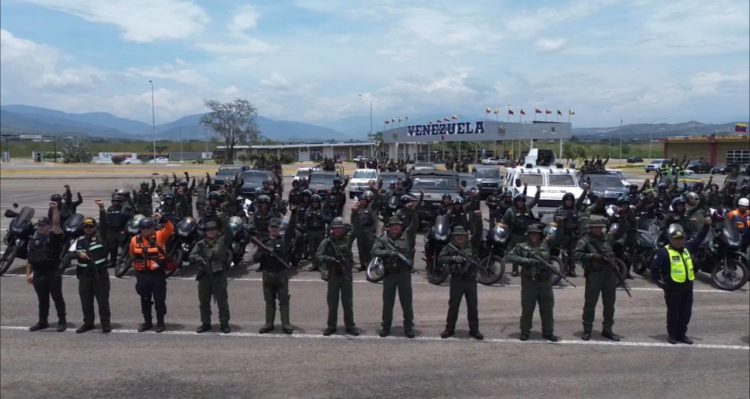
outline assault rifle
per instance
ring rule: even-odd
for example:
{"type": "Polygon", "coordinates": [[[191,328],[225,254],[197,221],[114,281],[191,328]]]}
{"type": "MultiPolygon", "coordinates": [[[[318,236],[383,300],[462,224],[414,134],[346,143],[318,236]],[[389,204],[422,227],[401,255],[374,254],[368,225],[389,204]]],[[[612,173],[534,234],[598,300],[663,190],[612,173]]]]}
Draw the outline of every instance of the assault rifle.
{"type": "Polygon", "coordinates": [[[632,298],[631,292],[626,282],[623,278],[616,263],[609,258],[603,256],[602,261],[608,264],[611,268],[617,279],[619,285],[621,285],[626,292],[628,296],[632,298]]]}
{"type": "Polygon", "coordinates": [[[529,256],[533,259],[540,263],[545,269],[559,277],[568,284],[573,287],[577,287],[571,282],[553,266],[548,262],[541,257],[533,253],[529,256]]]}
{"type": "Polygon", "coordinates": [[[261,250],[265,251],[283,265],[285,269],[291,269],[288,263],[271,249],[266,246],[257,238],[253,236],[249,236],[249,241],[255,245],[261,250]]]}
{"type": "Polygon", "coordinates": [[[413,270],[414,268],[413,262],[407,258],[404,254],[402,254],[390,238],[385,237],[381,237],[374,234],[371,235],[378,241],[382,242],[386,247],[388,249],[396,253],[397,258],[405,265],[407,266],[409,270],[413,270]]]}
{"type": "Polygon", "coordinates": [[[473,258],[465,254],[462,250],[457,247],[452,243],[448,243],[447,246],[450,248],[460,256],[464,258],[470,265],[475,267],[478,270],[482,269],[483,271],[483,267],[473,258]]]}

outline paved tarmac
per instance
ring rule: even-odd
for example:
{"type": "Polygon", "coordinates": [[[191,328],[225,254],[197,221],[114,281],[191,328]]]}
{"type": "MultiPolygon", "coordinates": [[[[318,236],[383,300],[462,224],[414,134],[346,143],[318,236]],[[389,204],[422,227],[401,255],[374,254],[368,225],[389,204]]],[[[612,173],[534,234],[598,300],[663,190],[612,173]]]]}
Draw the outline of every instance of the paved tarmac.
{"type": "MultiPolygon", "coordinates": [[[[60,397],[280,397],[284,398],[441,397],[686,397],[745,398],[750,396],[750,295],[747,287],[731,293],[711,288],[708,276],[701,274],[696,282],[694,311],[688,334],[697,341],[694,346],[666,344],[665,311],[662,290],[641,277],[631,282],[633,299],[618,290],[615,331],[625,337],[622,342],[614,343],[600,339],[600,309],[592,341],[580,341],[584,278],[571,279],[578,288],[563,286],[555,289],[555,331],[563,340],[555,345],[541,340],[537,316],[531,341],[517,341],[520,312],[520,279],[507,276],[497,285],[479,288],[480,328],[487,338],[482,343],[469,338],[465,310],[462,304],[456,339],[441,340],[438,335],[444,327],[448,298],[448,287],[430,285],[421,273],[413,274],[417,339],[405,339],[400,324],[401,312],[397,301],[393,336],[385,339],[377,337],[381,312],[382,285],[366,282],[362,273],[355,274],[355,320],[363,335],[355,338],[343,335],[343,325],[336,336],[322,337],[326,319],[325,284],[316,273],[301,272],[291,280],[292,321],[296,329],[292,337],[281,334],[257,335],[263,321],[264,308],[260,278],[253,265],[242,264],[229,272],[232,334],[221,334],[214,319],[214,332],[200,335],[193,332],[199,323],[197,293],[193,270],[186,269],[168,281],[167,332],[136,333],[141,316],[133,278],[113,279],[111,297],[113,333],[105,335],[98,330],[78,335],[73,330],[82,323],[76,277],[67,272],[63,284],[69,323],[68,331],[58,334],[52,329],[31,334],[26,328],[36,321],[36,296],[23,277],[22,261],[17,261],[0,281],[0,398],[55,396],[60,397]]],[[[45,213],[49,195],[67,183],[83,193],[85,202],[78,210],[85,214],[95,214],[94,198],[108,198],[112,188],[138,184],[138,176],[108,180],[94,179],[3,179],[0,204],[4,210],[14,201],[35,207],[38,214],[45,213]]],[[[421,235],[417,242],[418,255],[423,248],[421,235]]],[[[417,255],[417,270],[425,268],[417,255]]]]}

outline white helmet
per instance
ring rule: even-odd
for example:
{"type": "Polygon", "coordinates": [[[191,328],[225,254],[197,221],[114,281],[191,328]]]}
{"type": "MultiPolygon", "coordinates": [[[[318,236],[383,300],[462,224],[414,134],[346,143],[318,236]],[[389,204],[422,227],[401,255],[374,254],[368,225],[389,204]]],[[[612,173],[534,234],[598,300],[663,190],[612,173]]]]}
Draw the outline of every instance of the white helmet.
{"type": "Polygon", "coordinates": [[[738,200],[738,206],[750,207],[750,200],[747,198],[742,198],[738,200]]]}

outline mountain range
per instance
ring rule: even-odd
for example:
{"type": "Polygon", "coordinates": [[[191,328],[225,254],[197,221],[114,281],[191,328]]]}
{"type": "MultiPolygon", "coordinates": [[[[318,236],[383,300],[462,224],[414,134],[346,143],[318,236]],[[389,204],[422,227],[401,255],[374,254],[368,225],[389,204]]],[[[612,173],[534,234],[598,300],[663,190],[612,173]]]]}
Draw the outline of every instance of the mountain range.
{"type": "MultiPolygon", "coordinates": [[[[141,122],[120,117],[104,112],[80,113],[68,113],[56,110],[25,105],[5,105],[0,108],[0,131],[4,134],[31,134],[99,137],[149,141],[153,137],[151,125],[141,122]]],[[[272,119],[257,115],[256,122],[263,137],[278,142],[322,142],[330,140],[344,141],[351,140],[366,140],[370,122],[369,117],[350,117],[331,122],[328,127],[298,122],[272,119]]],[[[622,136],[628,139],[641,139],[693,135],[730,134],[734,132],[734,122],[722,124],[704,124],[693,120],[684,123],[633,124],[616,127],[584,128],[573,128],[573,135],[584,140],[593,140],[622,136]]],[[[193,114],[156,126],[156,132],[159,139],[166,140],[206,140],[212,136],[199,122],[202,114],[193,114]]],[[[383,127],[382,121],[373,122],[373,130],[378,131],[383,127]]],[[[416,121],[434,119],[438,117],[412,117],[416,121]]]]}

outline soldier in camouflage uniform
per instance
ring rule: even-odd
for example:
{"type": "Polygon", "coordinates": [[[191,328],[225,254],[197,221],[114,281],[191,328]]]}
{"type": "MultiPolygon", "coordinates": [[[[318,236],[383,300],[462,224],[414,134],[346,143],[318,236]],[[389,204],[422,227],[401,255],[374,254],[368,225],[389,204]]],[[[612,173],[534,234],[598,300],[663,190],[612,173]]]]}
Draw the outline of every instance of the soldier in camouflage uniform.
{"type": "Polygon", "coordinates": [[[556,342],[560,339],[554,335],[554,321],[553,316],[554,298],[550,273],[536,257],[548,262],[550,258],[549,248],[542,238],[542,231],[537,224],[530,225],[526,233],[527,242],[518,244],[506,255],[506,259],[514,264],[518,264],[523,267],[521,297],[522,313],[520,323],[521,332],[519,338],[522,342],[528,340],[532,324],[533,312],[538,302],[542,324],[542,333],[544,338],[552,342],[556,342]]]}
{"type": "Polygon", "coordinates": [[[387,231],[375,242],[372,252],[372,256],[382,258],[386,272],[383,282],[383,299],[382,328],[379,334],[382,337],[389,336],[393,315],[393,309],[396,293],[398,291],[404,318],[404,333],[409,338],[414,338],[413,325],[412,291],[411,282],[411,271],[410,266],[405,264],[396,254],[400,253],[413,263],[416,233],[419,223],[417,216],[411,218],[411,223],[404,232],[401,221],[397,216],[392,216],[387,223],[387,231]],[[390,249],[383,240],[398,248],[398,253],[390,249]]]}
{"type": "Polygon", "coordinates": [[[156,188],[156,182],[152,177],[150,188],[147,181],[141,182],[139,191],[133,190],[132,197],[136,205],[136,213],[144,215],[152,215],[153,213],[152,197],[154,192],[156,188]]]}
{"type": "Polygon", "coordinates": [[[554,221],[560,229],[562,233],[559,240],[556,244],[560,247],[560,251],[566,255],[565,259],[567,262],[567,269],[569,277],[577,277],[575,270],[575,259],[574,252],[577,242],[581,235],[579,220],[579,212],[581,211],[587,190],[584,190],[580,198],[577,201],[572,193],[566,193],[563,197],[562,204],[555,212],[553,216],[554,221]]]}
{"type": "Polygon", "coordinates": [[[328,314],[327,327],[324,331],[325,336],[333,335],[336,331],[339,299],[340,295],[344,316],[345,330],[347,334],[355,336],[361,334],[354,323],[353,308],[353,293],[352,270],[353,262],[352,245],[356,235],[353,231],[347,232],[347,227],[343,222],[343,218],[337,217],[331,223],[331,234],[323,240],[317,249],[316,259],[328,274],[327,287],[327,294],[328,314]]]}
{"type": "Polygon", "coordinates": [[[451,243],[466,256],[461,256],[456,249],[446,245],[441,251],[437,261],[442,265],[446,265],[451,272],[449,307],[445,329],[441,334],[441,338],[448,338],[454,334],[457,319],[462,298],[466,297],[469,328],[469,335],[479,340],[483,340],[484,336],[479,331],[477,284],[477,269],[465,257],[473,258],[473,252],[472,247],[469,243],[468,234],[462,225],[454,226],[451,236],[451,243]]]}
{"type": "MultiPolygon", "coordinates": [[[[307,234],[307,238],[306,242],[307,246],[307,254],[311,259],[317,251],[320,244],[326,236],[326,226],[332,219],[327,212],[321,209],[321,199],[318,194],[314,194],[312,197],[311,207],[306,210],[304,224],[307,234]]],[[[314,271],[318,270],[317,262],[313,262],[309,270],[314,271]]]]}
{"type": "MultiPolygon", "coordinates": [[[[513,207],[507,210],[502,219],[503,223],[510,228],[511,236],[507,248],[511,249],[518,244],[524,242],[524,235],[528,226],[532,223],[538,222],[531,211],[538,202],[541,194],[541,187],[537,185],[537,189],[535,197],[527,203],[526,196],[526,186],[524,186],[524,190],[522,194],[517,194],[513,199],[513,207]]],[[[518,276],[518,265],[514,263],[512,267],[512,276],[518,276]]]]}
{"type": "Polygon", "coordinates": [[[373,237],[377,232],[377,224],[378,226],[377,214],[373,200],[374,194],[370,191],[366,191],[360,198],[357,206],[352,209],[351,216],[351,222],[356,228],[357,233],[356,236],[359,255],[359,271],[364,271],[371,259],[371,252],[373,244],[373,237]]]}
{"type": "Polygon", "coordinates": [[[610,242],[603,232],[606,227],[605,219],[597,216],[590,219],[588,226],[590,232],[578,242],[575,251],[576,258],[584,264],[584,275],[586,279],[585,292],[585,301],[583,309],[583,333],[581,337],[584,340],[590,340],[595,314],[596,305],[601,294],[603,305],[603,316],[602,337],[618,342],[621,338],[612,332],[614,319],[617,279],[614,273],[620,272],[613,269],[607,260],[613,261],[615,256],[610,242]]]}
{"type": "Polygon", "coordinates": [[[197,333],[202,333],[211,330],[211,296],[215,299],[219,311],[220,331],[230,333],[229,321],[230,317],[228,299],[226,270],[230,267],[232,260],[231,248],[232,244],[232,234],[227,218],[223,218],[220,222],[224,233],[219,234],[219,223],[213,219],[204,223],[204,238],[195,245],[189,256],[189,263],[197,267],[198,292],[201,324],[197,329],[197,333]]]}

